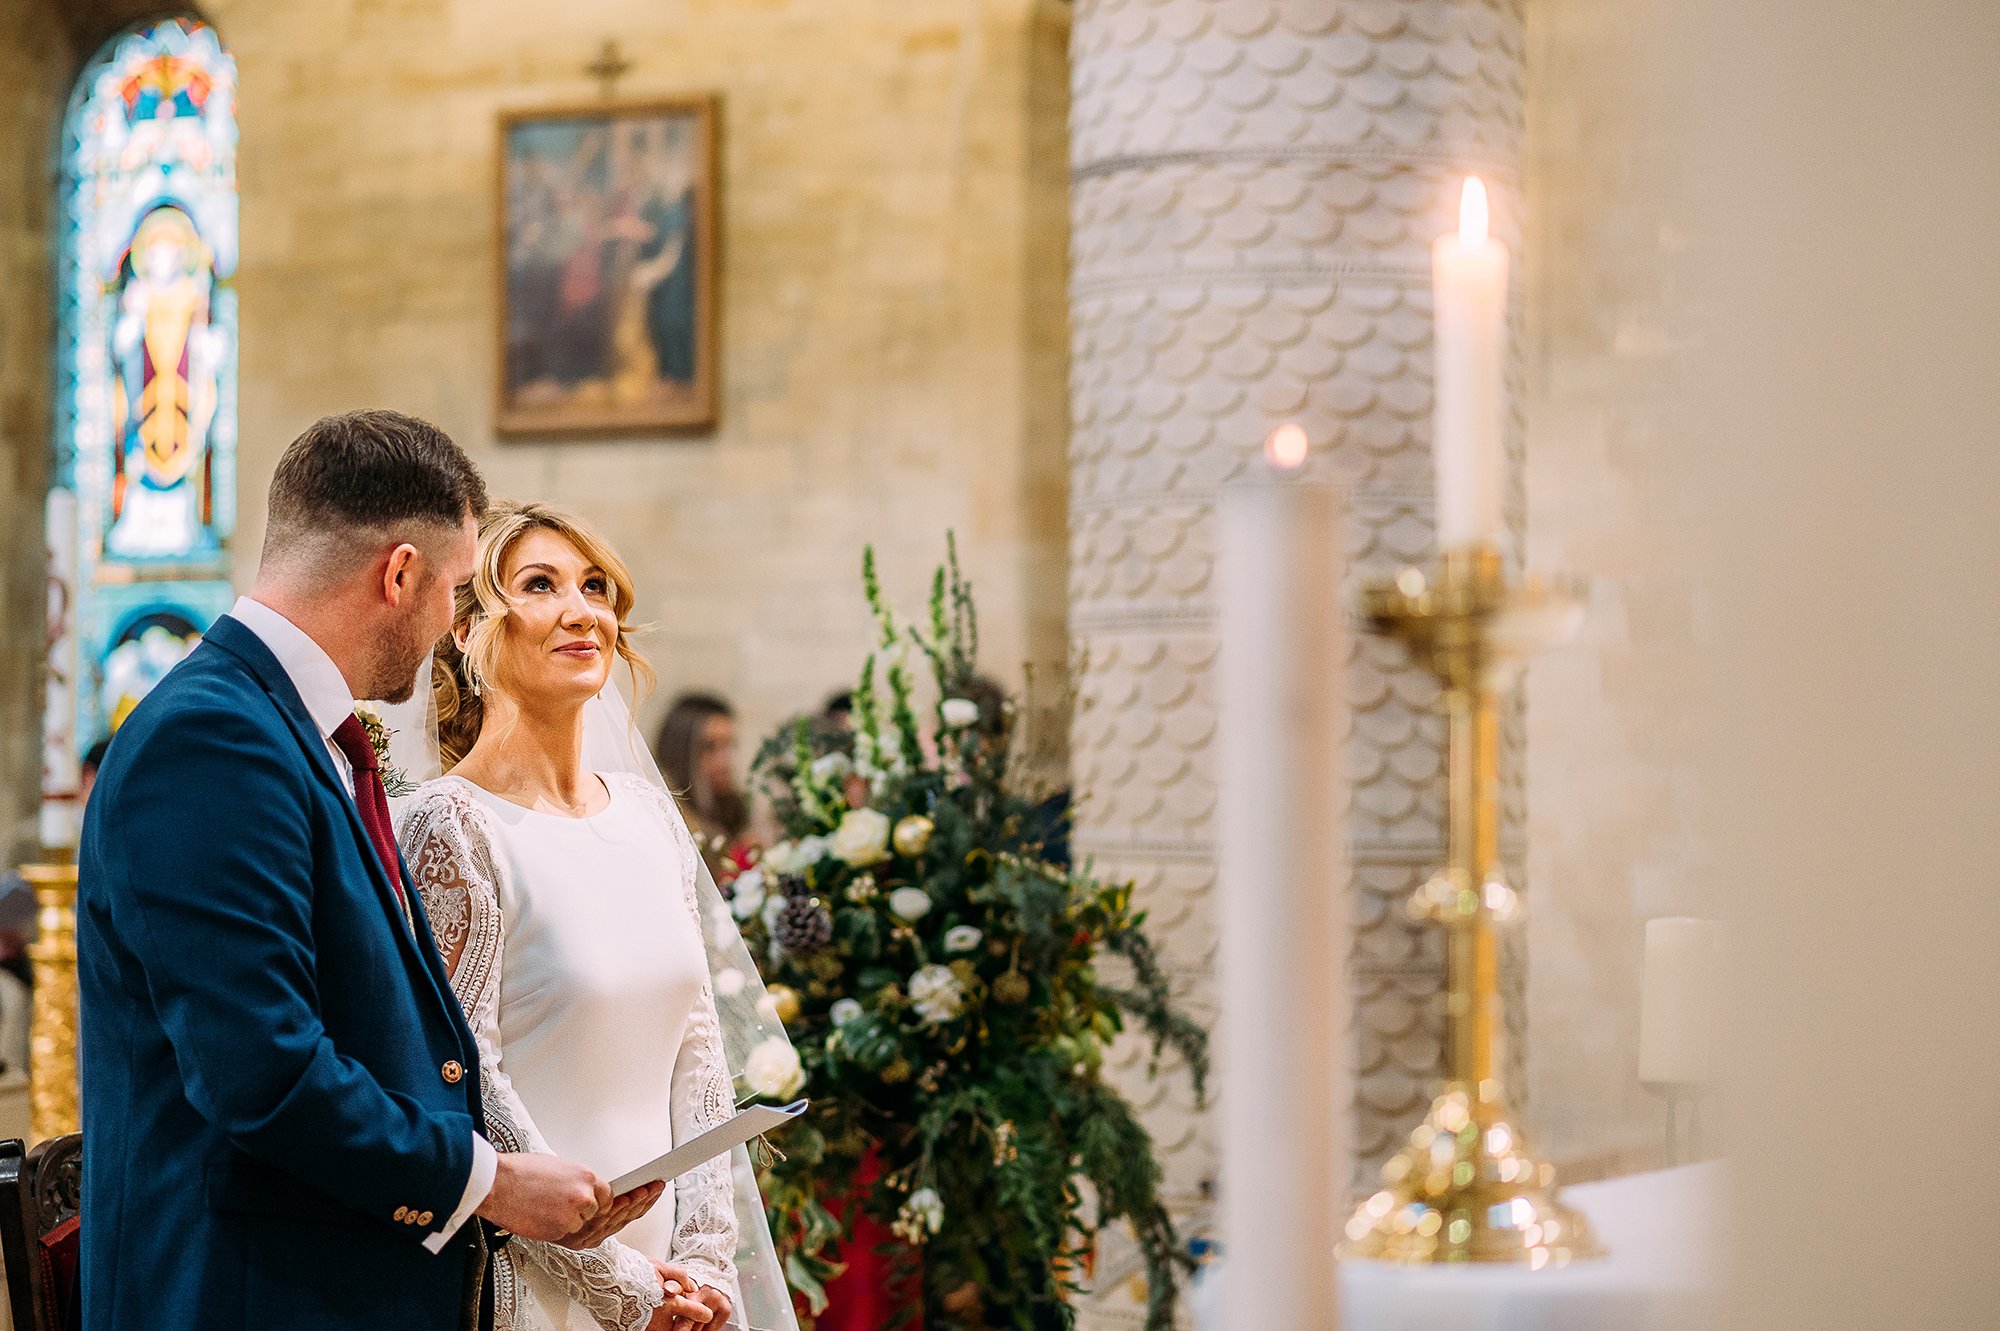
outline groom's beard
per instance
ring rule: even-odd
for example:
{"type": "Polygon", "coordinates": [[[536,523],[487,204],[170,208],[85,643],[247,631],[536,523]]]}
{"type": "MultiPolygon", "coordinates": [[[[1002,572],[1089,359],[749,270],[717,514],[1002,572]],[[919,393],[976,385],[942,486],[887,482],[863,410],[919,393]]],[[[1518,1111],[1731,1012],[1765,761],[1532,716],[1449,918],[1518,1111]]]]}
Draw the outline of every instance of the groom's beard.
{"type": "Polygon", "coordinates": [[[378,655],[369,672],[368,684],[371,691],[364,694],[366,698],[393,704],[407,702],[414,695],[417,673],[431,654],[432,643],[413,616],[398,625],[381,642],[378,655]]]}

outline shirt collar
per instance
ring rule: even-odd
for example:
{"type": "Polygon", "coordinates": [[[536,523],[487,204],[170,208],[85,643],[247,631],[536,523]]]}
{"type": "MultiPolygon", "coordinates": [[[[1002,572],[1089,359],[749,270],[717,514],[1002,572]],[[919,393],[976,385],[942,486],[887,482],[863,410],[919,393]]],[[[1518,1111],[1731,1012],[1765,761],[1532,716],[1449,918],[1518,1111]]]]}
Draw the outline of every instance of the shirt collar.
{"type": "Polygon", "coordinates": [[[245,595],[236,601],[229,614],[260,639],[272,653],[297,690],[307,710],[323,736],[328,737],[354,712],[354,699],[344,675],[320,645],[282,614],[245,595]]]}

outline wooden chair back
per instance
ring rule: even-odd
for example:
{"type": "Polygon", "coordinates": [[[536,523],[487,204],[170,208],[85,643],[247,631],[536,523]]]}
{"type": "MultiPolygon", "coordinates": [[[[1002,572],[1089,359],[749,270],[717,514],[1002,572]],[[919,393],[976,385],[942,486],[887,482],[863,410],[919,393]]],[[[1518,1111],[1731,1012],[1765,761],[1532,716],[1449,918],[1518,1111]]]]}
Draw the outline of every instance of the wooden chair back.
{"type": "Polygon", "coordinates": [[[0,1254],[14,1331],[67,1331],[80,1325],[80,1301],[78,1297],[78,1227],[81,1191],[81,1135],[70,1134],[44,1142],[29,1150],[20,1139],[0,1141],[0,1254]]]}

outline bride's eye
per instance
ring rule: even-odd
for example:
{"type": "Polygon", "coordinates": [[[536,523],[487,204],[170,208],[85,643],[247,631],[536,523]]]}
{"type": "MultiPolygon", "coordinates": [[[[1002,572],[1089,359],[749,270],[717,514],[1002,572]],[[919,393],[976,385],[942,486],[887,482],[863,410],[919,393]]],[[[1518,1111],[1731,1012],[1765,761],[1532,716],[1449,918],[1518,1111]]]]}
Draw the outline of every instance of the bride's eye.
{"type": "Polygon", "coordinates": [[[531,578],[523,589],[530,592],[546,590],[553,590],[553,584],[547,576],[538,574],[531,578]]]}
{"type": "Polygon", "coordinates": [[[598,596],[609,596],[609,585],[607,579],[600,577],[592,577],[585,580],[584,587],[586,593],[598,596]]]}

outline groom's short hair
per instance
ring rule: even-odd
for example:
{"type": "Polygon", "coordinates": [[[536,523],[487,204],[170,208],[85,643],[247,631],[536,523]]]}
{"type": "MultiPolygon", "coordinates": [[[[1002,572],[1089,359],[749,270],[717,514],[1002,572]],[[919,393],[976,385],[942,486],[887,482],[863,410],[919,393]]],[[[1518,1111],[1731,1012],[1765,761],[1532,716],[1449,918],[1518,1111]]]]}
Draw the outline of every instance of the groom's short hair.
{"type": "Polygon", "coordinates": [[[468,457],[442,429],[420,419],[389,410],[365,410],[323,417],[287,446],[270,485],[264,562],[297,565],[308,574],[329,574],[350,555],[374,553],[361,538],[370,535],[401,540],[419,538],[423,526],[456,533],[467,517],[478,518],[488,504],[484,482],[468,457]]]}

